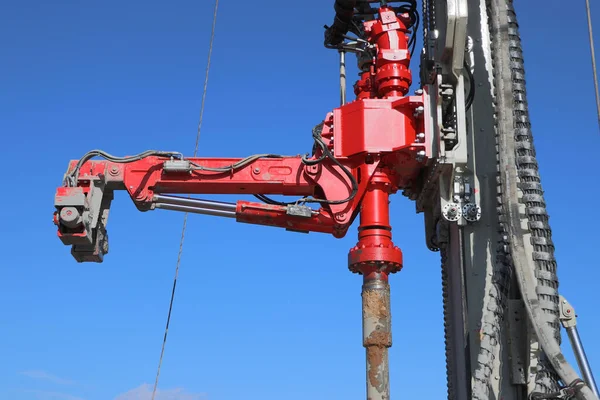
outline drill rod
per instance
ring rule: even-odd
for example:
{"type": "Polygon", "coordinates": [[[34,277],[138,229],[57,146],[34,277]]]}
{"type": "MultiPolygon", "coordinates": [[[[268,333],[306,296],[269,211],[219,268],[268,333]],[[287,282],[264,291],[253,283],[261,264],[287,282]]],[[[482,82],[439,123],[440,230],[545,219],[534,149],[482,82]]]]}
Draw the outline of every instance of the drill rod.
{"type": "Polygon", "coordinates": [[[361,208],[359,232],[359,240],[356,246],[349,252],[349,266],[351,271],[360,273],[363,277],[362,296],[363,345],[366,351],[366,387],[368,400],[390,400],[390,395],[388,350],[392,344],[389,274],[399,271],[402,265],[402,254],[400,249],[393,244],[389,216],[389,193],[391,185],[389,178],[384,172],[379,170],[374,173],[369,184],[368,189],[363,198],[361,208]]]}
{"type": "Polygon", "coordinates": [[[374,272],[363,277],[362,296],[363,328],[363,344],[366,349],[367,399],[372,400],[390,400],[388,348],[392,346],[391,334],[390,289],[386,273],[374,272]]]}

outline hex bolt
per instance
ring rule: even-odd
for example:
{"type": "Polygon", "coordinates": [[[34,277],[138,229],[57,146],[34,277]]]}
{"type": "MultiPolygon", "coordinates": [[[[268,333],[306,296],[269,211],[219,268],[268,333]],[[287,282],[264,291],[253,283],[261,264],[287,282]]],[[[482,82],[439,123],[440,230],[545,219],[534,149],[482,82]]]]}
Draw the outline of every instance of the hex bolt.
{"type": "Polygon", "coordinates": [[[415,114],[415,116],[419,116],[423,114],[424,112],[424,108],[423,106],[419,106],[415,108],[414,116],[415,114]]]}
{"type": "Polygon", "coordinates": [[[455,207],[451,207],[453,208],[448,209],[448,217],[451,219],[456,217],[457,213],[457,209],[455,207]]]}
{"type": "Polygon", "coordinates": [[[419,133],[416,135],[416,139],[419,141],[424,141],[425,137],[425,134],[423,133],[419,133]]]}
{"type": "Polygon", "coordinates": [[[318,166],[316,165],[311,165],[306,167],[306,172],[309,174],[313,175],[317,173],[318,171],[318,166]]]}
{"type": "Polygon", "coordinates": [[[421,95],[423,94],[423,90],[422,89],[418,89],[415,91],[415,95],[421,95]]]}

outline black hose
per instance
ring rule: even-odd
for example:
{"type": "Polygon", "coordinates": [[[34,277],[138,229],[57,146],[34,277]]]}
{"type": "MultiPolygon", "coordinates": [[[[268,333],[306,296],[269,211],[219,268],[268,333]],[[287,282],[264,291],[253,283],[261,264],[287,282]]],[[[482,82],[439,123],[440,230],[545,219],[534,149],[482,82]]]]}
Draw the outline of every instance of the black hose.
{"type": "Polygon", "coordinates": [[[354,8],[358,0],[335,0],[334,7],[336,13],[334,19],[332,26],[326,28],[324,36],[324,43],[326,47],[336,46],[342,43],[344,39],[344,35],[349,31],[354,13],[354,8]]]}

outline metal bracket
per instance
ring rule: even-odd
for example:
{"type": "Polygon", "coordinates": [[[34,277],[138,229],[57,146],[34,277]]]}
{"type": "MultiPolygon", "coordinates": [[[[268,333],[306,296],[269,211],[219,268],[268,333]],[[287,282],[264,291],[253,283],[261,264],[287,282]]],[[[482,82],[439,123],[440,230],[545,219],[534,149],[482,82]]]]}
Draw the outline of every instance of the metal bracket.
{"type": "Polygon", "coordinates": [[[447,183],[448,177],[445,181],[441,179],[440,184],[443,189],[440,192],[440,198],[442,209],[442,215],[448,222],[455,222],[462,226],[479,221],[481,217],[481,210],[479,206],[473,202],[473,190],[468,176],[462,175],[454,175],[453,184],[450,189],[447,183]]]}
{"type": "Polygon", "coordinates": [[[600,398],[597,386],[594,378],[582,343],[577,328],[577,316],[572,305],[561,295],[559,298],[559,318],[561,323],[566,330],[584,382],[588,385],[596,397],[600,398]]]}
{"type": "Polygon", "coordinates": [[[288,205],[286,211],[286,215],[301,217],[308,218],[312,217],[313,213],[313,211],[310,207],[303,205],[288,205]]]}
{"type": "Polygon", "coordinates": [[[560,313],[559,318],[561,323],[565,329],[576,327],[577,321],[577,316],[573,307],[563,296],[559,296],[560,301],[559,302],[559,307],[560,313]]]}
{"type": "Polygon", "coordinates": [[[59,234],[63,244],[72,245],[71,253],[77,262],[102,262],[104,255],[108,253],[108,237],[106,226],[110,207],[113,197],[113,191],[106,188],[106,181],[103,175],[86,177],[89,181],[89,189],[86,196],[81,187],[61,188],[55,199],[55,206],[57,210],[55,222],[59,227],[59,234]]]}
{"type": "Polygon", "coordinates": [[[526,364],[526,351],[525,347],[527,331],[525,323],[528,317],[526,313],[524,304],[522,300],[512,299],[508,299],[508,315],[507,322],[509,334],[507,339],[508,341],[508,351],[510,363],[510,375],[511,383],[515,385],[527,385],[526,364]]]}
{"type": "Polygon", "coordinates": [[[429,249],[438,249],[433,240],[436,222],[440,219],[457,224],[462,227],[481,220],[481,208],[476,203],[473,185],[477,181],[469,168],[465,96],[465,79],[464,69],[465,57],[469,56],[467,29],[468,15],[468,0],[449,0],[436,3],[437,10],[436,15],[444,20],[436,24],[436,29],[427,33],[427,42],[422,55],[422,60],[427,60],[422,65],[421,77],[430,96],[430,107],[432,119],[432,160],[421,191],[417,197],[417,212],[425,212],[426,241],[429,249]],[[439,204],[430,204],[431,199],[439,204]],[[438,186],[434,191],[433,186],[438,186]]]}

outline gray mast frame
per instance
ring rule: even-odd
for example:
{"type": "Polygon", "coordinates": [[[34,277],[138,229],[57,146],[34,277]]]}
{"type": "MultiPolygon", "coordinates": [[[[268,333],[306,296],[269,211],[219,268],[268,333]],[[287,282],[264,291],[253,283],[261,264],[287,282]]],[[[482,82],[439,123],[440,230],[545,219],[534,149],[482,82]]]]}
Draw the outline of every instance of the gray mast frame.
{"type": "Polygon", "coordinates": [[[535,376],[527,374],[536,357],[536,346],[526,324],[527,318],[517,290],[508,291],[512,275],[498,254],[497,247],[502,241],[497,210],[497,151],[496,147],[493,68],[486,0],[431,0],[435,9],[436,31],[426,32],[426,50],[423,58],[433,59],[439,75],[426,87],[433,100],[432,109],[440,110],[441,96],[434,96],[442,91],[441,83],[454,86],[456,114],[456,145],[452,151],[446,151],[444,144],[440,111],[435,115],[433,141],[439,164],[431,174],[440,200],[439,204],[427,204],[417,199],[417,211],[424,211],[427,239],[437,232],[437,243],[427,242],[429,248],[442,247],[447,290],[446,309],[446,330],[448,377],[448,398],[458,400],[492,398],[511,400],[526,399],[527,385],[535,376]],[[465,113],[465,75],[462,68],[464,57],[471,68],[475,85],[475,101],[465,113]],[[482,212],[478,220],[466,221],[462,212],[458,218],[448,218],[447,211],[454,202],[461,212],[468,203],[478,206],[482,212]]]}

